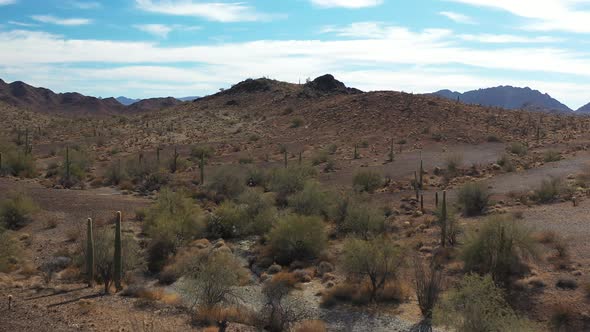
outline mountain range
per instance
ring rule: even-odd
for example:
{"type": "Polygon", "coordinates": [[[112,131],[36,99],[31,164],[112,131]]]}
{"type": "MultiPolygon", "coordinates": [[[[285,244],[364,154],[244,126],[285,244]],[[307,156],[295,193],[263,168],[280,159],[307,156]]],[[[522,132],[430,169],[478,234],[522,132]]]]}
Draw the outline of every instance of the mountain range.
{"type": "MultiPolygon", "coordinates": [[[[7,83],[0,79],[0,100],[10,105],[35,111],[48,113],[57,112],[79,114],[95,114],[104,115],[122,113],[131,113],[151,111],[177,106],[185,101],[192,101],[200,97],[193,97],[175,98],[171,97],[142,99],[133,99],[122,96],[115,98],[99,98],[80,94],[75,92],[57,93],[45,88],[32,86],[20,81],[7,83]]],[[[559,112],[573,112],[570,108],[549,95],[527,87],[523,88],[508,86],[497,87],[474,90],[462,93],[449,90],[443,90],[430,94],[452,100],[458,100],[464,103],[512,109],[522,109],[534,111],[559,112]]],[[[334,92],[358,94],[362,91],[346,87],[329,75],[324,75],[305,85],[300,94],[310,97],[319,93],[334,92]]],[[[236,85],[232,91],[240,91],[244,89],[259,89],[270,88],[265,85],[263,80],[247,80],[236,85]]],[[[590,102],[576,111],[580,113],[590,113],[590,102]]]]}
{"type": "MultiPolygon", "coordinates": [[[[142,112],[163,109],[181,104],[183,101],[172,97],[160,98],[153,98],[134,101],[133,103],[126,105],[114,98],[99,98],[90,96],[86,96],[76,92],[60,93],[55,93],[48,89],[40,87],[35,87],[20,81],[16,81],[11,83],[7,83],[0,79],[0,101],[19,108],[27,109],[38,112],[49,113],[88,114],[108,115],[112,114],[132,112],[142,112]]],[[[188,96],[189,100],[194,99],[188,96]]]]}
{"type": "MultiPolygon", "coordinates": [[[[115,98],[118,102],[126,106],[128,106],[138,102],[147,99],[139,99],[129,98],[124,96],[120,96],[116,98],[115,98]]],[[[192,101],[199,98],[198,96],[187,96],[189,97],[174,98],[180,101],[192,101]]]]}
{"type": "MultiPolygon", "coordinates": [[[[534,111],[561,112],[572,112],[572,109],[555,99],[548,94],[527,87],[523,88],[508,86],[499,86],[495,87],[468,91],[463,93],[447,90],[441,90],[433,94],[446,98],[459,101],[470,104],[481,104],[479,105],[498,107],[508,109],[522,109],[534,111]]],[[[590,104],[586,106],[590,109],[590,104]]]]}

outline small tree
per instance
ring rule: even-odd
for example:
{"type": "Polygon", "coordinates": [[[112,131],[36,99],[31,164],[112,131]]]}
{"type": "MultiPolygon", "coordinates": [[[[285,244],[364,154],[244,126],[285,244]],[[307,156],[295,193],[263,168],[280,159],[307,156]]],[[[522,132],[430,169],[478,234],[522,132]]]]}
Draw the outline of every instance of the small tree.
{"type": "Polygon", "coordinates": [[[185,278],[181,285],[183,292],[190,302],[192,309],[198,304],[210,309],[221,303],[227,303],[234,302],[238,297],[235,291],[235,287],[240,285],[240,281],[247,275],[238,260],[230,253],[223,251],[214,251],[194,256],[185,268],[184,274],[185,278]]]}
{"type": "Polygon", "coordinates": [[[330,206],[330,197],[328,192],[322,190],[318,182],[314,181],[307,181],[304,186],[303,190],[292,195],[288,200],[289,207],[292,207],[293,211],[299,214],[310,216],[315,215],[327,216],[330,206]]]}
{"type": "MultiPolygon", "coordinates": [[[[115,267],[114,255],[115,251],[115,232],[114,227],[108,226],[104,226],[95,230],[94,234],[94,259],[97,281],[104,283],[104,291],[107,295],[114,279],[115,267]]],[[[125,232],[122,236],[122,251],[123,255],[122,266],[122,273],[132,270],[140,266],[143,262],[141,254],[141,250],[137,242],[130,233],[125,232]]],[[[83,247],[86,247],[85,242],[83,247]]]]}
{"type": "Polygon", "coordinates": [[[211,178],[211,180],[207,186],[211,190],[225,198],[233,199],[240,195],[245,189],[245,181],[233,170],[227,167],[223,167],[218,169],[211,178]]]}
{"type": "Polygon", "coordinates": [[[518,316],[509,305],[504,298],[504,292],[500,288],[496,286],[491,276],[480,276],[471,274],[464,277],[456,289],[450,292],[436,308],[434,315],[435,322],[460,332],[485,331],[504,331],[511,332],[538,331],[532,323],[518,316]]]}
{"type": "Polygon", "coordinates": [[[345,243],[342,261],[343,266],[348,275],[362,281],[368,278],[370,287],[370,300],[374,302],[379,291],[383,289],[387,282],[394,279],[399,266],[402,264],[401,251],[390,239],[383,236],[368,241],[357,239],[350,239],[345,243]]]}
{"type": "Polygon", "coordinates": [[[343,221],[342,227],[344,231],[356,234],[362,237],[363,239],[368,240],[371,235],[375,235],[380,233],[384,230],[385,224],[385,215],[378,210],[365,203],[354,202],[349,204],[346,209],[346,214],[343,221]]]}
{"type": "Polygon", "coordinates": [[[293,285],[291,284],[290,275],[288,274],[278,273],[271,280],[264,284],[262,291],[265,299],[265,304],[263,310],[264,319],[267,321],[267,329],[272,332],[277,332],[286,331],[290,324],[291,324],[298,320],[301,314],[296,302],[290,295],[293,285]]]}

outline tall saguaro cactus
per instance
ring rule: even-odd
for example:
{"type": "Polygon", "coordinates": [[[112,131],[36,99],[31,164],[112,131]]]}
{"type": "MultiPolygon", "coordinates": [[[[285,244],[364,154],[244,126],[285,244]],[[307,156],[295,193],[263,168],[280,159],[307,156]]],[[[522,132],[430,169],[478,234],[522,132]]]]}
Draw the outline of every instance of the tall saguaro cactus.
{"type": "Polygon", "coordinates": [[[395,139],[391,138],[390,147],[389,155],[388,156],[388,161],[393,163],[395,155],[394,154],[394,140],[395,139]]]}
{"type": "Polygon", "coordinates": [[[70,164],[71,166],[69,155],[69,146],[66,146],[66,158],[65,162],[66,172],[66,179],[70,180],[70,164]]]}
{"type": "Polygon", "coordinates": [[[114,260],[114,279],[116,290],[118,291],[122,290],[121,280],[122,278],[122,247],[121,230],[121,226],[122,216],[120,211],[117,211],[115,229],[115,237],[114,260]]]}
{"type": "Polygon", "coordinates": [[[201,185],[204,185],[204,176],[205,160],[204,153],[202,153],[200,159],[200,166],[199,164],[200,172],[200,181],[201,185]]]}
{"type": "Polygon", "coordinates": [[[93,227],[93,223],[91,218],[87,218],[87,232],[86,255],[86,270],[88,285],[91,288],[94,284],[95,269],[94,260],[94,246],[93,227]]]}
{"type": "Polygon", "coordinates": [[[446,195],[446,191],[443,191],[442,202],[440,221],[441,225],[441,246],[444,247],[446,246],[447,230],[447,214],[446,195]]]}
{"type": "Polygon", "coordinates": [[[285,148],[284,155],[284,167],[287,168],[288,166],[288,152],[285,148]]]}

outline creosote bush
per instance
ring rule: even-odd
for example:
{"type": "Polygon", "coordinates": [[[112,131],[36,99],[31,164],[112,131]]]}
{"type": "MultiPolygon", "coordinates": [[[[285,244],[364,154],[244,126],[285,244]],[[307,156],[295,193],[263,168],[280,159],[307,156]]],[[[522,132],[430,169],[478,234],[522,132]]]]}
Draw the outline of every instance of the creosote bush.
{"type": "Polygon", "coordinates": [[[270,171],[268,181],[268,185],[269,189],[277,194],[277,200],[280,205],[286,205],[287,201],[287,196],[302,190],[307,180],[315,175],[316,173],[314,169],[306,166],[295,165],[284,168],[275,168],[270,171]]]}
{"type": "Polygon", "coordinates": [[[509,145],[508,149],[510,153],[517,155],[521,157],[525,156],[528,152],[528,148],[522,143],[518,142],[514,142],[509,145]]]}
{"type": "Polygon", "coordinates": [[[496,286],[491,276],[481,276],[469,274],[462,279],[457,288],[450,291],[435,308],[434,315],[435,323],[461,332],[484,331],[530,332],[538,331],[538,326],[517,315],[507,302],[503,290],[496,286]]]}
{"type": "Polygon", "coordinates": [[[553,150],[548,150],[543,154],[543,158],[544,162],[554,162],[558,161],[562,159],[561,153],[559,151],[553,150]]]}
{"type": "Polygon", "coordinates": [[[374,171],[363,170],[356,173],[353,178],[353,185],[354,189],[360,192],[367,192],[372,193],[383,185],[383,177],[378,173],[374,171]]]}
{"type": "Polygon", "coordinates": [[[38,210],[37,205],[24,193],[19,191],[10,194],[9,197],[0,203],[0,227],[3,227],[14,230],[23,227],[31,221],[31,214],[38,210]]]}
{"type": "Polygon", "coordinates": [[[385,227],[385,215],[380,210],[373,207],[367,203],[361,202],[358,200],[350,200],[346,202],[342,202],[340,209],[346,209],[340,211],[344,213],[340,229],[347,233],[353,233],[365,239],[368,239],[372,236],[382,233],[385,227]]]}
{"type": "Polygon", "coordinates": [[[17,268],[19,261],[20,253],[23,251],[19,242],[16,238],[13,232],[7,230],[3,228],[0,223],[0,273],[8,273],[17,268]]]}
{"type": "Polygon", "coordinates": [[[269,234],[269,243],[271,251],[274,255],[277,262],[283,264],[287,264],[295,260],[303,260],[316,258],[324,249],[327,243],[327,239],[323,222],[320,217],[312,216],[286,215],[279,219],[277,223],[274,225],[269,234]]]}
{"type": "Polygon", "coordinates": [[[194,204],[184,191],[173,192],[171,189],[164,188],[160,193],[154,206],[147,210],[145,220],[143,226],[144,231],[151,239],[148,249],[148,267],[150,271],[157,272],[161,269],[169,256],[174,253],[179,246],[203,234],[205,229],[205,222],[200,208],[194,204]]]}
{"type": "Polygon", "coordinates": [[[490,194],[485,184],[473,182],[466,184],[462,187],[459,190],[457,199],[462,209],[463,213],[467,216],[475,216],[483,214],[485,210],[488,205],[490,194]]]}
{"type": "Polygon", "coordinates": [[[314,215],[327,217],[330,212],[331,202],[332,198],[330,193],[322,189],[320,184],[317,181],[309,180],[305,184],[303,190],[294,194],[288,198],[288,205],[292,208],[295,213],[308,216],[314,215]]]}
{"type": "Polygon", "coordinates": [[[558,178],[552,178],[548,179],[544,179],[541,183],[539,187],[534,191],[534,195],[533,199],[539,203],[549,203],[554,201],[558,198],[562,188],[562,181],[558,178]]]}
{"type": "Polygon", "coordinates": [[[254,189],[248,189],[238,197],[237,201],[225,201],[218,207],[210,217],[208,223],[208,233],[214,237],[230,238],[239,237],[256,234],[260,235],[266,233],[271,227],[277,219],[277,212],[272,203],[272,197],[254,189]]]}
{"type": "Polygon", "coordinates": [[[493,216],[488,218],[477,233],[470,234],[467,239],[462,249],[462,255],[465,265],[465,270],[478,273],[482,275],[489,274],[493,277],[494,281],[502,285],[507,285],[511,277],[522,274],[527,269],[523,261],[528,258],[536,258],[536,248],[535,241],[532,235],[532,230],[524,226],[509,216],[493,216]]]}
{"type": "Polygon", "coordinates": [[[221,167],[214,173],[211,179],[209,184],[207,185],[208,189],[214,192],[218,195],[223,199],[231,199],[235,198],[241,194],[246,188],[245,183],[242,177],[237,174],[233,169],[226,167],[221,167]]]}

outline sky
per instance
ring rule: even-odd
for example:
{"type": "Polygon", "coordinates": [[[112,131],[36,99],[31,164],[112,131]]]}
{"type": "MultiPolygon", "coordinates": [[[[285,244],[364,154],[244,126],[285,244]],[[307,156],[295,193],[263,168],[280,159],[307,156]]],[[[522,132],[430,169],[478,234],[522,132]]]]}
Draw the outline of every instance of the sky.
{"type": "Polygon", "coordinates": [[[59,92],[77,91],[84,94],[105,97],[124,95],[131,98],[201,96],[212,93],[248,78],[266,77],[295,83],[329,73],[346,84],[366,91],[389,90],[423,93],[446,89],[464,91],[501,85],[526,86],[548,93],[575,110],[590,101],[590,0],[213,0],[0,0],[0,78],[8,82],[19,80],[59,92]]]}

